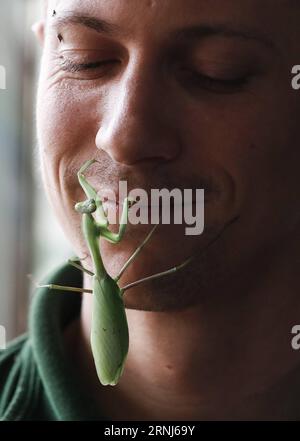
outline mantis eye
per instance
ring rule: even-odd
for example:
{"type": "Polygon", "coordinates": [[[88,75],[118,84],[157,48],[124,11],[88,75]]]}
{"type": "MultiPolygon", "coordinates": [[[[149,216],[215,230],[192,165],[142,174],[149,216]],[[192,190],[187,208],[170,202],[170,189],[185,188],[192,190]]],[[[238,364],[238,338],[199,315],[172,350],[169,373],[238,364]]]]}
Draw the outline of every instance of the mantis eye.
{"type": "Polygon", "coordinates": [[[91,214],[96,211],[97,207],[94,199],[88,199],[88,200],[81,202],[77,203],[75,206],[75,210],[80,213],[83,214],[91,214]]]}

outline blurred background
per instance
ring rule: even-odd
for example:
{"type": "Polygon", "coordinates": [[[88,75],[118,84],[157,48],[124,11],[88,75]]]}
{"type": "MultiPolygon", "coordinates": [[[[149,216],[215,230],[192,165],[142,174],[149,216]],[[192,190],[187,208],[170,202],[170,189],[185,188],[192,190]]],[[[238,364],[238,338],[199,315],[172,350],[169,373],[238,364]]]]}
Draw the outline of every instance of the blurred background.
{"type": "Polygon", "coordinates": [[[42,14],[42,0],[0,0],[0,7],[0,253],[0,326],[5,328],[7,341],[26,331],[27,323],[28,306],[34,291],[34,284],[27,275],[31,274],[37,282],[56,266],[72,255],[72,251],[52,213],[43,191],[39,170],[35,124],[35,106],[41,49],[35,39],[30,27],[42,14]]]}

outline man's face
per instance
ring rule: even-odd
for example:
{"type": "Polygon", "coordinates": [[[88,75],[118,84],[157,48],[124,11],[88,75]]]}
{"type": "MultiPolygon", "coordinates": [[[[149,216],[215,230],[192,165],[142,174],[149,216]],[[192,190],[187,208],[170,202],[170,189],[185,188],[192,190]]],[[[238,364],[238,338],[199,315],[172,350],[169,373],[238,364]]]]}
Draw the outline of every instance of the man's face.
{"type": "MultiPolygon", "coordinates": [[[[189,306],[222,288],[224,294],[231,280],[242,276],[247,268],[251,268],[252,276],[278,248],[291,242],[299,223],[299,193],[298,172],[300,153],[297,142],[300,101],[291,87],[291,67],[299,62],[299,11],[292,0],[125,0],[49,1],[46,25],[44,52],[39,86],[37,116],[38,132],[43,178],[48,197],[65,232],[79,256],[88,253],[81,232],[81,217],[74,209],[74,204],[85,197],[75,174],[86,159],[96,158],[101,162],[92,167],[86,176],[101,194],[106,189],[116,190],[120,180],[128,180],[128,189],[141,188],[150,193],[151,188],[204,188],[207,199],[205,205],[205,230],[201,236],[184,236],[184,226],[164,225],[159,228],[124,280],[129,282],[178,264],[197,251],[198,257],[185,271],[145,286],[142,294],[133,290],[126,295],[126,306],[135,308],[159,310],[189,306]],[[217,238],[209,248],[204,248],[217,238]]],[[[101,242],[104,261],[110,273],[115,275],[124,262],[143,239],[151,226],[129,225],[128,232],[120,245],[101,242]]]]}

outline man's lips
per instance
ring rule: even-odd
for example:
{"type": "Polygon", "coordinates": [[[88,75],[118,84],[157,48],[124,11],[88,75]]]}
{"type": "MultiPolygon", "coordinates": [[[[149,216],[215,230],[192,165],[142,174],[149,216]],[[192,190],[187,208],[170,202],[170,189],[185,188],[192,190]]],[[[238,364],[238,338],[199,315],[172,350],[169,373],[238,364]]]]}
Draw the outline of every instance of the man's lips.
{"type": "MultiPolygon", "coordinates": [[[[170,201],[170,205],[176,205],[181,206],[185,204],[188,205],[195,205],[203,201],[203,193],[199,199],[200,200],[195,200],[195,194],[196,190],[202,190],[204,189],[192,189],[192,198],[185,195],[184,190],[180,190],[181,195],[180,199],[181,203],[176,201],[176,197],[163,195],[158,197],[156,193],[152,198],[151,192],[146,192],[142,188],[142,191],[146,193],[142,200],[136,199],[136,203],[141,207],[161,206],[161,202],[165,197],[165,201],[170,201]],[[158,200],[160,204],[150,203],[143,203],[143,200],[151,201],[151,199],[158,200]]],[[[103,192],[99,191],[98,194],[103,204],[122,206],[124,203],[124,197],[118,194],[118,192],[109,191],[103,192]]],[[[216,194],[211,191],[204,190],[204,200],[206,202],[210,202],[211,200],[216,198],[216,194]]],[[[131,196],[130,191],[128,191],[126,197],[131,196]]],[[[167,190],[170,193],[175,189],[167,190]]],[[[154,190],[157,191],[157,189],[154,190]]]]}
{"type": "MultiPolygon", "coordinates": [[[[118,207],[120,206],[122,207],[124,203],[124,201],[116,201],[107,199],[102,201],[103,206],[107,205],[112,206],[118,207]]],[[[188,206],[192,206],[190,205],[196,206],[197,202],[196,201],[188,202],[175,203],[171,201],[170,202],[170,207],[181,207],[185,205],[188,206]]],[[[145,207],[143,208],[149,207],[147,208],[156,207],[162,207],[162,204],[154,204],[148,203],[150,204],[143,204],[138,201],[137,202],[138,206],[142,208],[145,207]]]]}

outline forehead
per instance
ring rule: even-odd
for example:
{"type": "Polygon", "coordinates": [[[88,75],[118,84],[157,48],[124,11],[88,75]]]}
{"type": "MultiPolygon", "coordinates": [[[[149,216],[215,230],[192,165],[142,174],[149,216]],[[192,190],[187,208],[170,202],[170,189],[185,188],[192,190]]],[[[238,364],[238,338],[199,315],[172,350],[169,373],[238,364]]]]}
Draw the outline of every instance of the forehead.
{"type": "Polygon", "coordinates": [[[189,19],[194,14],[198,16],[202,14],[210,14],[216,17],[220,15],[231,15],[233,20],[249,14],[251,18],[257,16],[257,20],[262,15],[268,14],[269,19],[277,15],[277,13],[293,8],[300,9],[299,0],[196,0],[84,0],[45,0],[48,5],[48,14],[52,9],[65,10],[88,11],[93,14],[98,13],[105,13],[109,12],[111,16],[121,16],[133,22],[138,18],[145,20],[155,17],[157,19],[161,17],[172,19],[178,18],[189,19]],[[132,14],[133,10],[136,13],[132,14]]]}
{"type": "Polygon", "coordinates": [[[57,18],[72,14],[93,17],[118,26],[125,33],[130,34],[135,37],[141,37],[145,39],[150,35],[159,37],[165,33],[175,31],[181,28],[196,26],[213,27],[221,26],[226,29],[236,29],[247,34],[248,30],[256,32],[260,35],[265,35],[283,49],[295,45],[293,35],[299,31],[300,5],[300,0],[159,0],[48,0],[47,16],[51,16],[55,9],[57,18]]]}

